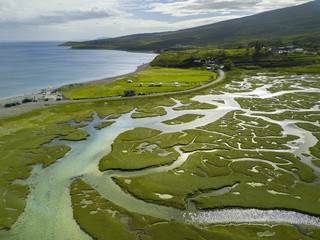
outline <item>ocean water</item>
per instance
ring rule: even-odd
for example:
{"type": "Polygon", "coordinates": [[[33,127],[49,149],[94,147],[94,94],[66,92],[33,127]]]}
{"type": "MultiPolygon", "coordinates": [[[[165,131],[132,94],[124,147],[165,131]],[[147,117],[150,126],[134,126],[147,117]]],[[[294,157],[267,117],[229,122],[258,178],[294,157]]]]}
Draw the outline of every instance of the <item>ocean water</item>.
{"type": "Polygon", "coordinates": [[[151,61],[155,58],[156,54],[142,53],[136,53],[120,51],[106,50],[76,50],[66,47],[58,46],[61,42],[9,42],[11,43],[0,42],[0,99],[4,99],[9,97],[20,96],[31,93],[40,91],[40,89],[50,88],[50,84],[55,88],[66,84],[90,81],[123,74],[135,71],[138,66],[151,61]]]}

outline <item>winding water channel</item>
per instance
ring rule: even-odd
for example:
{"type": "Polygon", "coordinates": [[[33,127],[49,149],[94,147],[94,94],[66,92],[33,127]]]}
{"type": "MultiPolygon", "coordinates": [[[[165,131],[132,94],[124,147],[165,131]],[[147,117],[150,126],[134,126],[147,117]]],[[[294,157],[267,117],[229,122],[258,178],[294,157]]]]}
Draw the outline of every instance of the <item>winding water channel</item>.
{"type": "MultiPolygon", "coordinates": [[[[137,199],[126,193],[112,180],[111,176],[132,176],[141,175],[152,172],[163,172],[180,166],[187,158],[190,153],[184,153],[176,147],[181,155],[172,165],[130,172],[114,171],[100,172],[98,168],[99,160],[111,151],[111,145],[119,133],[138,127],[148,127],[166,132],[174,132],[203,126],[217,120],[230,111],[241,110],[248,116],[259,112],[241,108],[235,98],[267,98],[284,94],[290,92],[296,92],[296,90],[290,90],[274,93],[267,92],[268,84],[249,92],[239,93],[225,93],[221,95],[214,95],[196,96],[193,100],[214,104],[219,108],[212,110],[193,110],[175,111],[170,107],[165,107],[167,114],[166,116],[137,119],[131,119],[132,112],[121,116],[114,124],[101,130],[96,130],[94,126],[100,124],[102,120],[95,116],[94,121],[90,122],[85,128],[90,134],[87,140],[76,142],[55,140],[53,144],[57,142],[71,146],[72,150],[63,158],[46,168],[42,168],[40,164],[35,166],[30,178],[25,181],[16,181],[22,184],[29,184],[32,188],[27,200],[27,207],[10,231],[0,231],[0,239],[91,239],[91,237],[81,230],[73,217],[70,194],[70,185],[74,179],[81,177],[89,184],[93,186],[103,197],[131,211],[158,217],[168,220],[175,219],[179,221],[196,224],[227,223],[282,223],[299,224],[320,227],[320,218],[289,211],[266,211],[254,209],[250,210],[231,209],[212,211],[198,211],[190,202],[186,210],[178,209],[145,202],[137,199]],[[175,125],[166,125],[160,122],[186,114],[202,114],[206,116],[190,123],[175,125]]],[[[296,141],[288,144],[292,148],[288,151],[293,152],[305,162],[310,165],[310,158],[301,154],[309,152],[308,148],[316,145],[317,139],[309,132],[298,127],[293,123],[300,122],[295,120],[285,121],[278,121],[263,117],[267,121],[281,125],[284,130],[283,135],[292,134],[301,137],[296,141]]],[[[298,91],[305,92],[319,92],[319,89],[306,88],[298,91]]],[[[314,170],[320,178],[319,167],[314,170]]],[[[248,81],[243,82],[242,86],[248,87],[248,81]]],[[[279,114],[287,110],[278,110],[279,114]]],[[[176,107],[182,104],[177,101],[176,107]]],[[[319,110],[319,106],[315,106],[315,110],[319,110]]]]}

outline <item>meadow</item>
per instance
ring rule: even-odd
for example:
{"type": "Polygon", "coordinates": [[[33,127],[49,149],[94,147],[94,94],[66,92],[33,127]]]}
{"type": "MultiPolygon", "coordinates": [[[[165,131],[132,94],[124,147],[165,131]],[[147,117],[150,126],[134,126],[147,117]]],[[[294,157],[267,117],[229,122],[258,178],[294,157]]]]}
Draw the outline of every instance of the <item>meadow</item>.
{"type": "Polygon", "coordinates": [[[139,72],[111,83],[103,85],[86,85],[70,89],[70,90],[62,88],[64,92],[65,97],[69,99],[82,99],[110,97],[124,95],[124,91],[130,91],[134,90],[136,94],[143,93],[145,94],[171,92],[189,89],[197,87],[212,81],[217,78],[217,73],[203,69],[186,69],[170,68],[150,67],[143,72],[139,72]],[[150,88],[149,84],[154,84],[150,88]]]}

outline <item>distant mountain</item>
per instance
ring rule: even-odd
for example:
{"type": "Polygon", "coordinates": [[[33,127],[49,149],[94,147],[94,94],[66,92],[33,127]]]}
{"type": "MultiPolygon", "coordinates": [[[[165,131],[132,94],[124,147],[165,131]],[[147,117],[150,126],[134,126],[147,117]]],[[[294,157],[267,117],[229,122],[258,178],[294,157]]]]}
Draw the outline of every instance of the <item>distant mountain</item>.
{"type": "Polygon", "coordinates": [[[121,37],[89,41],[78,43],[73,42],[68,44],[76,48],[99,48],[116,49],[138,51],[155,51],[174,46],[191,45],[203,46],[212,45],[233,45],[242,43],[246,44],[250,41],[257,40],[266,40],[286,38],[293,38],[313,33],[320,32],[320,0],[316,0],[301,5],[270,11],[251,16],[221,22],[182,30],[169,32],[140,34],[130,35],[121,37]]]}

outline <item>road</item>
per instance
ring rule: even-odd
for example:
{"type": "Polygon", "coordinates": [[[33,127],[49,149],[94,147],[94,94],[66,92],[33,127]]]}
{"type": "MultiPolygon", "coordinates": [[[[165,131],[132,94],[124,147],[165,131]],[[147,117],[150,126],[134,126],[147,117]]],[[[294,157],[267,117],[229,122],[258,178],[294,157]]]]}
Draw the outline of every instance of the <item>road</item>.
{"type": "MultiPolygon", "coordinates": [[[[7,117],[14,116],[29,112],[38,109],[42,108],[46,108],[47,105],[52,104],[57,104],[75,102],[81,102],[96,101],[105,100],[105,101],[109,100],[124,99],[124,97],[119,96],[117,97],[108,97],[104,98],[86,99],[68,100],[58,101],[52,101],[46,102],[42,101],[23,104],[23,105],[6,108],[2,106],[0,106],[0,118],[3,117],[7,117]]],[[[220,70],[219,71],[219,77],[215,80],[209,83],[195,88],[184,90],[173,92],[168,92],[151,94],[143,95],[137,95],[129,97],[125,97],[128,98],[146,98],[148,97],[173,95],[179,93],[185,93],[197,91],[208,87],[215,84],[222,82],[225,76],[225,75],[224,71],[220,70]]]]}

